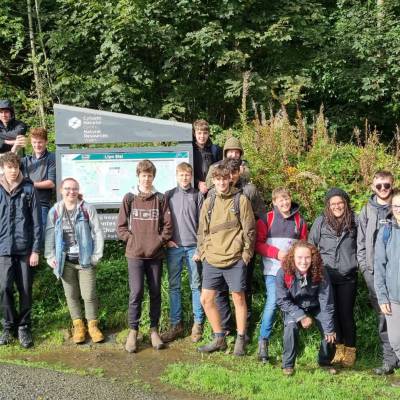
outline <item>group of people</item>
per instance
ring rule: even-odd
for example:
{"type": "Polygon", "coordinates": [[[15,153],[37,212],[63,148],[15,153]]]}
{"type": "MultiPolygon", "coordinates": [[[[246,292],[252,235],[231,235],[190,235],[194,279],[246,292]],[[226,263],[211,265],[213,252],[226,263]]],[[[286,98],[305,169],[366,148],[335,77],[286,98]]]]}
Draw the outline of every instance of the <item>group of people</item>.
{"type": "MultiPolygon", "coordinates": [[[[351,209],[349,195],[340,188],[327,190],[324,211],[313,223],[310,231],[288,189],[282,187],[272,190],[273,209],[267,213],[263,199],[250,180],[249,166],[243,159],[243,149],[238,138],[228,138],[223,149],[211,142],[208,122],[199,119],[193,126],[193,166],[183,161],[176,168],[177,187],[162,194],[153,185],[157,167],[149,160],[139,161],[136,171],[139,184],[123,197],[116,225],[117,236],[126,243],[129,288],[128,317],[129,331],[125,346],[128,353],[138,352],[138,336],[146,278],[150,300],[150,338],[152,346],[158,350],[184,334],[182,315],[182,271],[186,264],[192,296],[193,324],[190,339],[195,343],[201,341],[206,316],[213,331],[212,341],[197,348],[204,353],[226,350],[226,336],[237,329],[233,355],[244,356],[250,333],[249,327],[254,317],[252,311],[252,282],[257,253],[261,256],[266,298],[258,341],[258,360],[267,363],[276,307],[282,311],[284,323],[282,365],[284,374],[293,375],[298,348],[299,328],[309,329],[314,323],[322,334],[318,364],[334,373],[334,365],[353,366],[356,358],[356,333],[354,310],[357,287],[357,270],[359,266],[367,285],[371,302],[379,316],[379,335],[383,351],[383,365],[374,371],[378,374],[389,374],[400,366],[400,268],[398,264],[400,239],[400,192],[393,188],[394,180],[391,172],[379,171],[373,177],[371,198],[358,217],[351,209]],[[165,256],[168,273],[170,326],[166,332],[160,333],[162,267],[165,256]],[[234,304],[234,319],[230,308],[229,292],[234,304]]],[[[55,156],[47,151],[47,132],[40,128],[30,130],[33,154],[20,159],[16,152],[25,145],[24,126],[11,132],[10,126],[18,125],[9,102],[0,100],[0,143],[4,148],[0,163],[3,173],[0,178],[0,288],[3,328],[0,345],[10,344],[16,334],[23,348],[33,346],[30,317],[32,298],[33,267],[37,266],[42,249],[49,265],[62,282],[73,325],[72,341],[83,344],[88,333],[94,343],[101,342],[105,339],[98,325],[98,299],[96,291],[96,265],[103,255],[104,238],[96,209],[82,199],[77,180],[72,177],[64,179],[60,186],[62,200],[50,207],[51,192],[55,184],[55,156]],[[19,292],[19,313],[14,305],[13,288],[15,283],[19,292]],[[81,297],[84,303],[84,318],[82,312],[81,297]]]]}

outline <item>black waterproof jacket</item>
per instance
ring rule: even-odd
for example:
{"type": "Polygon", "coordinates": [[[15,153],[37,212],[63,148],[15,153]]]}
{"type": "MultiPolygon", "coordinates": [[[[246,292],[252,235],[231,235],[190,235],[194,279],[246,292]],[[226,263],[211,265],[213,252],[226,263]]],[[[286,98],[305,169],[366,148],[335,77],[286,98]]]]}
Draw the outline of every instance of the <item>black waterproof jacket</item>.
{"type": "Polygon", "coordinates": [[[0,183],[0,256],[23,255],[30,255],[32,251],[39,253],[41,246],[41,234],[42,228],[40,203],[32,182],[28,179],[24,179],[18,187],[10,194],[0,183]]]}
{"type": "Polygon", "coordinates": [[[335,284],[341,283],[355,279],[358,265],[357,256],[357,232],[358,220],[354,215],[355,225],[351,230],[344,230],[339,237],[327,222],[322,214],[315,221],[309,233],[308,241],[314,245],[319,249],[324,265],[328,272],[332,283],[335,284]]]}

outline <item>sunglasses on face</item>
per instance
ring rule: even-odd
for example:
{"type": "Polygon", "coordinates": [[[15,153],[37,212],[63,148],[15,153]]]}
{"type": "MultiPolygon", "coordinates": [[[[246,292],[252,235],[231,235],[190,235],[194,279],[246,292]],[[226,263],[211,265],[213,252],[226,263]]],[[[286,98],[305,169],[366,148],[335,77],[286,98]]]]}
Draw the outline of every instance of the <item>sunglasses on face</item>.
{"type": "Polygon", "coordinates": [[[375,187],[378,191],[382,190],[383,187],[385,189],[388,190],[391,188],[391,184],[389,183],[382,183],[384,184],[378,183],[380,184],[376,184],[375,187]]]}

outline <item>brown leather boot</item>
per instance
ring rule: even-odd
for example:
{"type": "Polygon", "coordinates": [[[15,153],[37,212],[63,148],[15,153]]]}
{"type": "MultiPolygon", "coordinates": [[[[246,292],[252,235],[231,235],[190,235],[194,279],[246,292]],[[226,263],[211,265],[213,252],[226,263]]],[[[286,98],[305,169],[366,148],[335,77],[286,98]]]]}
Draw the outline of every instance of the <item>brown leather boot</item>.
{"type": "Polygon", "coordinates": [[[178,324],[172,325],[170,327],[168,331],[164,332],[161,336],[161,338],[162,342],[167,343],[173,341],[178,338],[184,336],[184,329],[183,324],[184,323],[180,322],[178,324]]]}
{"type": "Polygon", "coordinates": [[[98,321],[96,320],[90,320],[88,323],[88,331],[93,343],[98,343],[104,341],[104,336],[103,334],[98,327],[98,321]]]}
{"type": "Polygon", "coordinates": [[[217,351],[223,351],[227,349],[227,345],[226,341],[225,336],[214,336],[214,339],[209,343],[203,346],[198,347],[197,351],[204,353],[211,353],[217,351]]]}
{"type": "Polygon", "coordinates": [[[79,344],[85,342],[86,334],[87,331],[84,323],[82,319],[75,319],[77,320],[73,320],[73,334],[72,339],[75,344],[79,344]]]}
{"type": "Polygon", "coordinates": [[[343,360],[345,356],[345,346],[342,344],[336,344],[336,348],[335,355],[331,363],[334,364],[339,365],[337,364],[342,364],[343,360]]]}
{"type": "Polygon", "coordinates": [[[125,350],[130,353],[135,353],[137,350],[137,344],[138,330],[130,329],[129,332],[126,342],[125,346],[125,350]]]}
{"type": "Polygon", "coordinates": [[[345,347],[344,350],[344,357],[342,363],[343,366],[346,367],[353,367],[355,363],[356,359],[356,348],[354,347],[345,347]]]}
{"type": "Polygon", "coordinates": [[[202,325],[195,322],[192,327],[191,336],[191,341],[194,343],[201,341],[203,332],[203,327],[202,325]]]}
{"type": "Polygon", "coordinates": [[[150,331],[151,332],[150,335],[152,347],[156,350],[164,349],[165,347],[165,345],[161,339],[158,332],[157,328],[151,328],[150,331]]]}

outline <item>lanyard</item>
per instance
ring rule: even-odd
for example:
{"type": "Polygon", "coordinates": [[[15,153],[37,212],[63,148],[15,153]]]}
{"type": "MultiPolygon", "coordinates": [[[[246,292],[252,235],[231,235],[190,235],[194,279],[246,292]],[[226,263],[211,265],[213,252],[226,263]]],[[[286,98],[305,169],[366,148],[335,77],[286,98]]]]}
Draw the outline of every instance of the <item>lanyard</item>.
{"type": "MultiPolygon", "coordinates": [[[[64,204],[64,212],[65,212],[67,217],[68,223],[72,231],[74,239],[74,244],[78,243],[77,242],[76,237],[75,228],[74,224],[73,224],[69,213],[64,204]]],[[[72,215],[72,216],[74,220],[77,210],[77,208],[75,208],[72,215]]]]}

